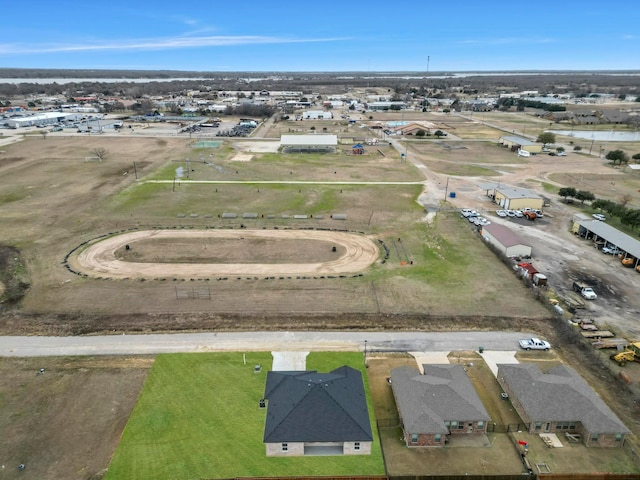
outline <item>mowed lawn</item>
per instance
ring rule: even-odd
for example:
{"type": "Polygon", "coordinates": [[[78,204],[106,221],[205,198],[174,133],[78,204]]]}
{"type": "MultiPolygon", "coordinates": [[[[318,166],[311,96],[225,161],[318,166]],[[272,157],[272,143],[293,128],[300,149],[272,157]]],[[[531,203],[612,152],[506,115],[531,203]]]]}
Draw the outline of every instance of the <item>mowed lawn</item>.
{"type": "MultiPolygon", "coordinates": [[[[231,478],[238,477],[327,475],[331,476],[384,474],[384,466],[372,410],[366,374],[363,374],[374,435],[373,454],[366,456],[350,456],[267,458],[262,440],[266,410],[259,408],[259,401],[263,396],[267,370],[271,370],[272,358],[269,352],[246,353],[246,364],[242,353],[208,353],[159,355],[155,362],[122,436],[105,478],[111,480],[151,478],[158,479],[231,478]],[[262,367],[261,373],[255,373],[254,368],[259,363],[262,367]]],[[[312,353],[307,358],[307,370],[329,371],[342,365],[348,365],[363,371],[363,358],[361,353],[312,353]]]]}

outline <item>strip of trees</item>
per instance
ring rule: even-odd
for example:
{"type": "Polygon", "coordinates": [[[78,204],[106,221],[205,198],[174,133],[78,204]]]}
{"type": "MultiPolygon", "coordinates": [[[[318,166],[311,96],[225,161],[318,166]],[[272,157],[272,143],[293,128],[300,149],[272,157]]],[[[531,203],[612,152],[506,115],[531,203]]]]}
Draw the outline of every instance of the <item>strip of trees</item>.
{"type": "Polygon", "coordinates": [[[582,190],[577,190],[573,187],[561,187],[558,193],[567,202],[569,198],[581,201],[581,205],[586,201],[591,203],[591,207],[596,210],[607,213],[610,217],[618,217],[621,223],[634,229],[640,229],[640,209],[632,208],[627,207],[628,202],[633,198],[629,195],[623,195],[621,203],[615,202],[610,200],[600,199],[596,199],[595,195],[591,192],[582,190]]]}

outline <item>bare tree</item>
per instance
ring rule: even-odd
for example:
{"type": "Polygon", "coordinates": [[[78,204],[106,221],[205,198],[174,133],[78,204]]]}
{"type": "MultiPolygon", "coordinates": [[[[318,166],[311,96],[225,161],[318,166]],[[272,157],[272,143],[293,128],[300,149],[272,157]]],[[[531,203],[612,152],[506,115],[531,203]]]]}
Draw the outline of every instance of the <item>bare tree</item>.
{"type": "Polygon", "coordinates": [[[50,131],[46,129],[42,129],[41,131],[40,129],[40,133],[44,141],[46,138],[49,132],[50,131]]]}
{"type": "Polygon", "coordinates": [[[105,148],[101,147],[95,147],[91,152],[95,157],[99,158],[100,161],[102,161],[107,157],[108,153],[108,152],[105,148]]]}

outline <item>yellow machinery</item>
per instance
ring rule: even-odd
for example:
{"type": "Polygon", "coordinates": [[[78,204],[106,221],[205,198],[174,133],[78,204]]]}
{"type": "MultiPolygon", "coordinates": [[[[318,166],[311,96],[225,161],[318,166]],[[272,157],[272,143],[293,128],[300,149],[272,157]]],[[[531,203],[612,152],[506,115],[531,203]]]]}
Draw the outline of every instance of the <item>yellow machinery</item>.
{"type": "Polygon", "coordinates": [[[622,352],[615,353],[610,356],[611,359],[616,361],[620,366],[624,366],[627,362],[631,361],[635,361],[640,362],[640,342],[628,344],[622,352]]]}

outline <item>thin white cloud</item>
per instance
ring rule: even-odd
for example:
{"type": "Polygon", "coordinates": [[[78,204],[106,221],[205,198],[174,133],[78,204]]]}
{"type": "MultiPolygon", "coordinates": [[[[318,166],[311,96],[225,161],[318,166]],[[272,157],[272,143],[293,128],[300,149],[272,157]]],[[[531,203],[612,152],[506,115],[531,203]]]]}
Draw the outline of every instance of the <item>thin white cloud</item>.
{"type": "Polygon", "coordinates": [[[626,34],[628,35],[623,35],[622,39],[623,38],[625,40],[634,40],[638,38],[638,36],[631,34],[626,34]]]}
{"type": "Polygon", "coordinates": [[[498,38],[476,39],[462,40],[455,42],[456,44],[467,45],[498,45],[521,44],[539,44],[554,43],[555,39],[545,38],[519,38],[516,37],[512,38],[498,38]]]}
{"type": "Polygon", "coordinates": [[[296,38],[246,35],[247,36],[185,36],[169,38],[131,40],[96,43],[76,44],[43,45],[35,44],[0,44],[0,54],[32,54],[66,52],[119,51],[162,50],[210,47],[270,44],[305,43],[330,42],[348,40],[348,37],[313,38],[296,38]]]}

